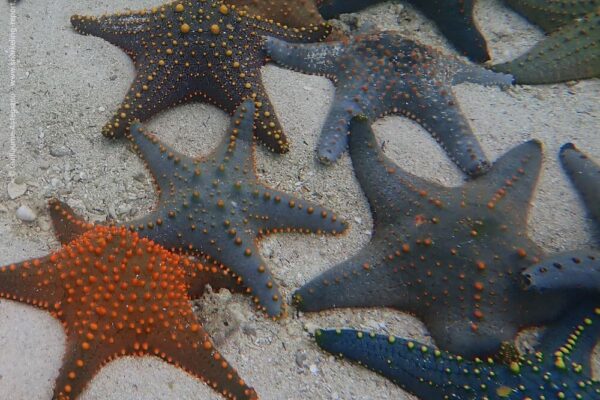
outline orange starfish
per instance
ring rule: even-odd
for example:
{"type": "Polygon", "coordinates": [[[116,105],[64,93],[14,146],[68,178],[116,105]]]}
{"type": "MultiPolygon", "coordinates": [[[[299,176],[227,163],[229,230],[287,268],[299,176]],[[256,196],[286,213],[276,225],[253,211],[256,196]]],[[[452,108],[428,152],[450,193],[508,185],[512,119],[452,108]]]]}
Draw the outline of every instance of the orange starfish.
{"type": "Polygon", "coordinates": [[[100,368],[113,359],[124,356],[154,355],[201,379],[225,397],[231,399],[258,399],[255,391],[247,386],[225,359],[214,347],[211,340],[194,315],[190,300],[201,295],[207,282],[217,288],[236,289],[236,279],[227,271],[214,268],[210,269],[185,257],[179,256],[125,228],[88,224],[76,218],[68,207],[52,200],[50,208],[57,237],[63,244],[61,249],[45,257],[0,267],[0,297],[30,304],[47,310],[62,322],[67,335],[67,350],[55,386],[53,399],[64,400],[76,399],[100,368]]]}

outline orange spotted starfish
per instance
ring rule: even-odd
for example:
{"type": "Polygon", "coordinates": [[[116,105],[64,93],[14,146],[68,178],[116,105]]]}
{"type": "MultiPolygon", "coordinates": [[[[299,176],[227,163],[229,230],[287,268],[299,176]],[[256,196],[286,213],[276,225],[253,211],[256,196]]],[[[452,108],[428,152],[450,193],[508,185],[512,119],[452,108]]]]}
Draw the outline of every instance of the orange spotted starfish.
{"type": "Polygon", "coordinates": [[[207,268],[184,257],[177,255],[123,227],[105,226],[88,224],[74,217],[70,209],[56,201],[51,201],[50,208],[57,237],[63,244],[62,248],[46,257],[0,267],[0,297],[30,304],[47,310],[62,322],[67,335],[67,349],[55,386],[53,399],[64,400],[76,399],[96,373],[103,365],[118,357],[154,355],[201,379],[225,397],[231,399],[258,399],[255,391],[247,386],[225,359],[214,347],[211,340],[194,315],[190,300],[201,295],[207,282],[217,288],[236,288],[236,280],[227,271],[207,268]]]}

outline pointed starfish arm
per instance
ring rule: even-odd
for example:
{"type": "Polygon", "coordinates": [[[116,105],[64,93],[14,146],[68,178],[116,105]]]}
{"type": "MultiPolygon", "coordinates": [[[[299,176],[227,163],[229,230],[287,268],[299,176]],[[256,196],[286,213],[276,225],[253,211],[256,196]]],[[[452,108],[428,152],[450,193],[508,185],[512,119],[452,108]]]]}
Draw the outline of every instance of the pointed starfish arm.
{"type": "Polygon", "coordinates": [[[255,88],[255,103],[261,106],[256,108],[255,133],[255,137],[268,148],[279,153],[287,153],[290,149],[280,121],[261,80],[260,87],[255,88]]]}
{"type": "MultiPolygon", "coordinates": [[[[353,89],[361,87],[361,83],[358,81],[352,83],[349,87],[337,88],[331,108],[324,124],[317,149],[317,158],[324,164],[331,164],[337,161],[348,146],[348,136],[350,133],[350,122],[352,118],[368,110],[370,117],[377,118],[380,107],[372,104],[360,104],[354,100],[354,93],[353,89]]],[[[361,99],[365,102],[369,102],[366,96],[361,99]]]]}
{"type": "Polygon", "coordinates": [[[162,144],[156,135],[147,132],[140,124],[136,123],[132,125],[130,138],[134,144],[134,148],[143,160],[146,167],[149,169],[159,191],[159,196],[161,200],[169,197],[170,194],[185,187],[193,180],[195,175],[201,174],[196,164],[191,160],[167,146],[162,144]]]}
{"type": "Polygon", "coordinates": [[[258,399],[256,392],[248,386],[222,355],[216,350],[208,335],[191,314],[188,323],[174,329],[170,337],[166,338],[161,337],[151,338],[149,343],[153,353],[168,362],[182,369],[201,380],[228,399],[243,400],[254,400],[258,399]]]}
{"type": "Polygon", "coordinates": [[[59,269],[61,264],[61,260],[72,257],[72,254],[62,250],[52,255],[0,267],[0,297],[33,305],[54,312],[55,306],[61,302],[64,292],[62,286],[53,285],[52,279],[60,274],[59,269]]]}
{"type": "Polygon", "coordinates": [[[351,123],[350,152],[355,173],[375,216],[379,214],[386,215],[404,211],[401,209],[410,209],[421,203],[426,202],[427,198],[434,199],[440,195],[444,189],[440,186],[411,174],[399,168],[388,158],[384,155],[377,143],[369,120],[357,116],[351,123]],[[391,205],[400,203],[399,206],[392,207],[391,205]],[[399,181],[401,185],[394,184],[395,181],[399,181]],[[395,189],[400,186],[400,191],[395,189]]]}
{"type": "Polygon", "coordinates": [[[513,222],[517,221],[521,223],[526,220],[529,208],[529,203],[538,180],[542,161],[542,144],[536,140],[531,140],[515,147],[498,159],[487,174],[476,179],[471,186],[471,191],[465,194],[467,201],[474,201],[487,206],[491,210],[503,210],[504,214],[511,217],[513,222]],[[481,198],[482,194],[489,194],[489,198],[481,198]]]}
{"type": "Polygon", "coordinates": [[[525,284],[527,288],[541,291],[548,290],[587,290],[600,292],[600,252],[591,250],[580,250],[561,253],[553,256],[538,264],[532,266],[528,268],[522,273],[525,280],[525,284]]]}
{"type": "Polygon", "coordinates": [[[267,234],[281,232],[291,232],[324,234],[322,233],[339,234],[343,232],[347,229],[347,223],[339,219],[336,214],[318,205],[302,200],[294,198],[282,192],[262,189],[257,197],[255,205],[251,209],[251,213],[253,218],[252,222],[258,229],[259,234],[267,234]]]}
{"type": "Polygon", "coordinates": [[[487,86],[494,86],[505,87],[512,86],[515,80],[512,75],[503,73],[495,72],[478,65],[464,63],[457,59],[454,67],[455,71],[452,81],[452,84],[468,83],[472,83],[487,86]]]}
{"type": "Polygon", "coordinates": [[[116,348],[106,343],[101,344],[86,339],[74,332],[68,335],[66,345],[67,351],[62,360],[62,365],[55,383],[53,400],[76,400],[103,365],[112,359],[122,355],[116,353],[116,348]]]}
{"type": "MultiPolygon", "coordinates": [[[[212,158],[212,160],[224,175],[230,174],[235,175],[240,175],[254,172],[254,147],[252,134],[255,114],[265,111],[263,108],[258,109],[252,100],[246,100],[237,108],[232,118],[227,132],[227,136],[222,140],[212,158]]],[[[235,176],[232,176],[227,179],[235,180],[235,176]]]]}
{"type": "Polygon", "coordinates": [[[550,356],[546,361],[555,365],[561,365],[556,361],[560,361],[568,368],[572,368],[579,376],[592,375],[591,357],[600,337],[600,305],[595,296],[583,300],[580,304],[570,308],[561,319],[548,326],[535,349],[550,356]]]}
{"type": "Polygon", "coordinates": [[[56,236],[60,243],[64,245],[70,242],[93,228],[93,224],[88,223],[78,216],[75,213],[68,205],[55,199],[49,200],[49,211],[56,236]]]}
{"type": "Polygon", "coordinates": [[[411,87],[417,88],[419,96],[413,96],[411,101],[403,101],[401,96],[398,100],[399,107],[407,115],[425,128],[444,149],[454,163],[466,173],[471,176],[479,176],[489,171],[489,162],[460,107],[458,101],[453,92],[451,85],[426,85],[408,82],[411,87]]]}
{"type": "Polygon", "coordinates": [[[524,54],[512,61],[491,67],[497,71],[513,74],[518,84],[544,84],[591,78],[600,76],[600,51],[598,44],[600,40],[600,13],[593,12],[580,19],[576,19],[570,24],[561,28],[544,39],[524,54]]]}
{"type": "Polygon", "coordinates": [[[150,22],[149,13],[133,12],[126,12],[121,14],[107,15],[99,17],[75,15],[71,16],[71,23],[74,29],[79,33],[85,35],[90,35],[102,38],[110,43],[119,47],[132,57],[136,57],[143,49],[140,34],[146,31],[150,26],[150,22]]]}
{"type": "Polygon", "coordinates": [[[448,0],[411,0],[411,2],[429,18],[435,22],[440,30],[459,51],[473,61],[480,63],[489,60],[489,56],[486,41],[478,29],[474,17],[474,10],[475,0],[452,0],[450,5],[448,0]]]}
{"type": "Polygon", "coordinates": [[[574,145],[569,143],[562,147],[560,153],[560,159],[563,167],[581,196],[590,214],[599,226],[600,224],[600,184],[598,180],[600,179],[600,166],[578,150],[574,145]]]}
{"type": "Polygon", "coordinates": [[[209,255],[216,263],[224,265],[241,278],[241,283],[252,297],[256,306],[270,317],[279,318],[285,314],[285,306],[277,284],[274,278],[260,254],[254,238],[239,229],[233,229],[228,231],[223,230],[213,233],[216,243],[222,243],[228,247],[228,251],[222,251],[218,248],[210,247],[203,253],[209,255]]]}
{"type": "Polygon", "coordinates": [[[265,46],[268,55],[277,63],[290,69],[306,73],[322,75],[332,78],[336,76],[338,66],[335,61],[339,55],[344,49],[342,43],[310,44],[292,44],[269,36],[266,41],[265,46]]]}
{"type": "Polygon", "coordinates": [[[374,334],[347,329],[317,330],[315,336],[318,345],[323,349],[335,355],[345,357],[386,377],[407,391],[422,399],[441,399],[452,398],[469,399],[474,398],[487,398],[485,394],[494,393],[494,387],[500,385],[489,378],[489,387],[479,385],[477,381],[481,373],[482,377],[487,373],[485,365],[476,366],[457,357],[451,355],[420,343],[394,337],[374,334]]]}
{"type": "Polygon", "coordinates": [[[376,246],[371,243],[363,248],[360,253],[348,260],[326,271],[313,279],[294,293],[293,300],[296,306],[303,311],[311,312],[334,308],[365,307],[399,307],[407,304],[409,299],[403,283],[398,277],[393,268],[378,260],[376,246]]]}
{"type": "Polygon", "coordinates": [[[137,72],[135,78],[127,92],[123,101],[109,122],[104,125],[102,132],[104,136],[111,138],[126,136],[130,131],[131,124],[138,120],[142,122],[146,121],[156,114],[182,102],[192,99],[197,92],[194,82],[181,80],[177,86],[171,85],[166,81],[162,81],[160,77],[167,80],[171,75],[164,76],[160,69],[171,71],[172,76],[180,73],[177,66],[172,64],[172,60],[167,59],[164,66],[152,65],[144,70],[142,65],[136,67],[137,72]]]}

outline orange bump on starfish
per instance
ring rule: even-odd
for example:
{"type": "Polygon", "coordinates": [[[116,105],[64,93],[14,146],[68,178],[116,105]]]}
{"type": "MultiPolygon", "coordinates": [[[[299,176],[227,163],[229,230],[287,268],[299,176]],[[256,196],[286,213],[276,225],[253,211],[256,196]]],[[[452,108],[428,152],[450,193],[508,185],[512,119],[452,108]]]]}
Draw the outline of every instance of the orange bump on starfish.
{"type": "Polygon", "coordinates": [[[220,287],[235,285],[235,280],[225,271],[207,268],[184,257],[177,255],[123,227],[91,225],[74,218],[67,207],[53,200],[50,205],[57,236],[64,246],[48,256],[0,267],[0,297],[33,305],[46,310],[62,322],[67,336],[67,349],[55,386],[53,399],[67,400],[76,399],[102,366],[117,357],[154,355],[200,379],[228,399],[258,399],[255,391],[247,386],[225,359],[215,348],[193,312],[190,301],[195,288],[197,296],[201,291],[197,282],[210,283],[220,287]]]}

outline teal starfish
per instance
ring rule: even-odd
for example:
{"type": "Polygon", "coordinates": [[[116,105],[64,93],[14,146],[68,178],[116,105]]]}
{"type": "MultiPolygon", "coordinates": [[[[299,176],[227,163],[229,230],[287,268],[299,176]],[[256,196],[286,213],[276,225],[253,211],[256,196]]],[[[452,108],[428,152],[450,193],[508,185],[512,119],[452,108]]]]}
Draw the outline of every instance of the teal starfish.
{"type": "Polygon", "coordinates": [[[590,356],[600,335],[600,301],[591,299],[586,301],[558,322],[547,329],[533,354],[519,357],[505,364],[495,362],[491,359],[467,361],[461,357],[409,340],[351,330],[317,330],[316,339],[319,346],[330,353],[343,356],[383,375],[407,391],[425,400],[438,399],[454,399],[461,400],[474,399],[497,400],[569,399],[588,400],[600,398],[600,383],[592,378],[590,356]]]}

